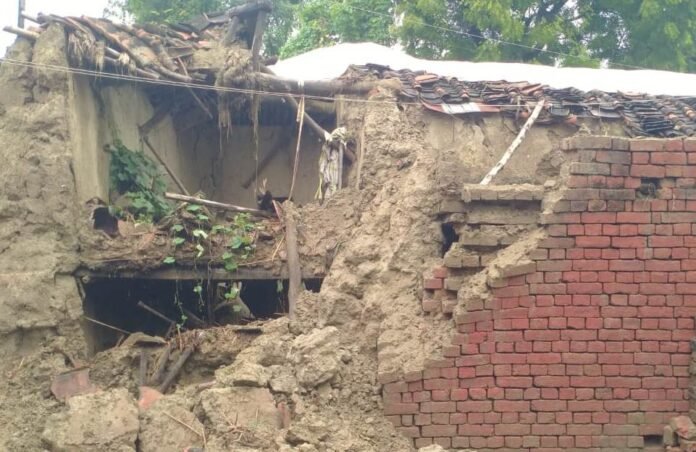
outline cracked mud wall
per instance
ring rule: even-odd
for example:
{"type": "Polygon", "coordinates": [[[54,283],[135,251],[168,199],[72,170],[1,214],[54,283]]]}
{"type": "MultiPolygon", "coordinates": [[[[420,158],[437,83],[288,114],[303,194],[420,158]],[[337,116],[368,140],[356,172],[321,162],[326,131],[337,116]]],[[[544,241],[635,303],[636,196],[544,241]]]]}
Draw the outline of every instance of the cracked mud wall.
{"type": "MultiPolygon", "coordinates": [[[[58,369],[66,370],[65,359],[61,354],[44,355],[39,352],[43,346],[77,355],[84,346],[78,324],[81,302],[74,278],[70,274],[78,263],[78,209],[76,201],[69,131],[68,106],[68,79],[65,74],[4,64],[0,68],[0,158],[3,162],[0,173],[0,288],[0,388],[0,450],[39,450],[41,446],[35,432],[41,431],[45,410],[56,403],[45,397],[51,375],[58,369]],[[24,365],[23,358],[33,361],[32,371],[26,375],[22,385],[10,381],[10,376],[24,365]]],[[[65,36],[61,28],[52,25],[32,46],[22,38],[8,51],[9,58],[43,64],[66,65],[65,36]]]]}
{"type": "MultiPolygon", "coordinates": [[[[4,64],[0,69],[0,79],[3,89],[0,93],[2,120],[0,126],[1,158],[4,163],[0,171],[0,285],[7,288],[0,293],[0,336],[10,335],[14,339],[2,340],[3,348],[11,354],[14,347],[25,347],[22,338],[31,329],[53,330],[66,323],[73,324],[81,308],[74,280],[69,274],[76,267],[78,248],[76,222],[77,211],[67,112],[68,94],[68,78],[63,74],[4,64]]],[[[51,27],[32,47],[23,39],[10,49],[11,58],[43,64],[65,64],[65,38],[61,27],[51,27]]]]}

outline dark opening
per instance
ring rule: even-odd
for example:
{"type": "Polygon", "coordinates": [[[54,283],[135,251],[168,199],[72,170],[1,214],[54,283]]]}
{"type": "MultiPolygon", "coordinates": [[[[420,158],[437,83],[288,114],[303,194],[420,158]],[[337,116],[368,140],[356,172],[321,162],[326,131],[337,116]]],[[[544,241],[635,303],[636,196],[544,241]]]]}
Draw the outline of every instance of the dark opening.
{"type": "Polygon", "coordinates": [[[442,256],[451,248],[452,244],[458,242],[459,237],[451,223],[441,223],[441,229],[443,238],[442,245],[442,256]]]}
{"type": "Polygon", "coordinates": [[[641,179],[641,184],[636,190],[636,197],[640,199],[651,199],[656,198],[657,191],[660,187],[660,179],[656,178],[649,178],[645,177],[641,179]]]}
{"type": "Polygon", "coordinates": [[[644,447],[648,447],[663,446],[663,436],[661,435],[645,435],[643,436],[644,440],[644,447]]]}
{"type": "MultiPolygon", "coordinates": [[[[231,281],[215,281],[115,278],[84,278],[83,283],[84,290],[83,309],[87,320],[84,325],[89,351],[95,353],[115,346],[125,335],[118,329],[129,333],[140,332],[164,337],[175,332],[177,324],[186,329],[208,327],[209,310],[212,310],[215,320],[212,325],[241,324],[256,319],[266,319],[287,313],[287,281],[274,279],[231,281]],[[233,289],[239,289],[239,297],[231,300],[225,297],[233,289]],[[142,304],[156,311],[160,316],[145,308],[142,304]]],[[[319,291],[322,279],[310,279],[303,282],[307,290],[319,291]]]]}

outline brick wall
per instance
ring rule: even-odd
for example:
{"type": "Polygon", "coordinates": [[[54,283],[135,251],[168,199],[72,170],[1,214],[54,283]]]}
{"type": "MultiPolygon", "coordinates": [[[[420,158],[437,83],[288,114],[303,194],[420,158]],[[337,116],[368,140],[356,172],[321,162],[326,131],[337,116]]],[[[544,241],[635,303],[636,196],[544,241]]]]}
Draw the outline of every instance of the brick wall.
{"type": "Polygon", "coordinates": [[[453,448],[550,451],[576,449],[615,450],[644,450],[646,435],[660,435],[671,417],[689,412],[688,396],[690,347],[696,306],[696,140],[630,140],[605,137],[581,137],[565,142],[564,149],[573,155],[563,197],[540,217],[548,235],[529,256],[535,263],[526,266],[525,273],[496,282],[487,301],[470,300],[460,291],[459,299],[466,312],[455,311],[455,331],[441,358],[433,361],[423,370],[398,377],[382,376],[385,415],[418,447],[434,443],[453,448]]]}

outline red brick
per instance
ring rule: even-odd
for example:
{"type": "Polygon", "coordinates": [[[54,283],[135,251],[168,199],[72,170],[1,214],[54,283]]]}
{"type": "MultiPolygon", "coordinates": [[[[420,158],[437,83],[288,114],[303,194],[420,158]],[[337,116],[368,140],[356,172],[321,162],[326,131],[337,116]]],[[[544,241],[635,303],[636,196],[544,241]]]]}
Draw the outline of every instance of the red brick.
{"type": "Polygon", "coordinates": [[[424,288],[427,289],[433,290],[438,289],[442,289],[443,287],[443,279],[439,278],[428,278],[424,279],[424,288]]]}
{"type": "Polygon", "coordinates": [[[478,412],[483,413],[491,411],[493,406],[491,401],[463,401],[456,403],[456,407],[457,411],[462,412],[478,412]]]}
{"type": "Polygon", "coordinates": [[[421,427],[421,435],[425,437],[439,437],[454,436],[457,432],[457,425],[429,425],[421,427]]]}
{"type": "Polygon", "coordinates": [[[415,414],[418,413],[419,407],[419,403],[404,403],[388,402],[384,404],[384,414],[387,415],[415,414]]]}

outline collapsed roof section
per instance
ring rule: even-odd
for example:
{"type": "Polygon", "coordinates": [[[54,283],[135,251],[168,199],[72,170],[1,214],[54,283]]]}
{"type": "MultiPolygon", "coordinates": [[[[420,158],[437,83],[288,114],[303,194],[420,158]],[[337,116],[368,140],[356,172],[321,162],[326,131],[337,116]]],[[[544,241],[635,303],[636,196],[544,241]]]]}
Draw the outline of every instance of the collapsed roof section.
{"type": "Polygon", "coordinates": [[[6,30],[34,39],[52,23],[60,23],[68,33],[69,48],[73,66],[121,74],[126,73],[153,80],[165,80],[189,83],[213,84],[224,59],[206,59],[204,65],[201,58],[196,58],[197,50],[209,50],[221,43],[225,45],[236,43],[251,50],[256,61],[260,48],[262,35],[268,13],[271,9],[271,2],[264,0],[259,0],[236,7],[224,12],[205,14],[187,23],[164,25],[157,24],[131,25],[116,23],[109,20],[86,17],[63,17],[55,15],[39,15],[35,20],[40,26],[31,30],[6,30]]]}
{"type": "Polygon", "coordinates": [[[696,97],[657,96],[644,94],[610,93],[597,90],[586,92],[575,88],[555,89],[539,83],[496,81],[463,81],[453,77],[445,77],[423,71],[393,70],[386,66],[374,64],[349,67],[348,73],[381,79],[398,79],[401,84],[401,95],[403,99],[420,102],[425,108],[447,114],[492,113],[502,112],[524,117],[529,115],[532,106],[539,102],[545,102],[546,107],[537,124],[567,121],[573,123],[579,118],[594,118],[604,120],[623,120],[627,136],[651,136],[668,137],[691,136],[696,134],[696,97]]]}

